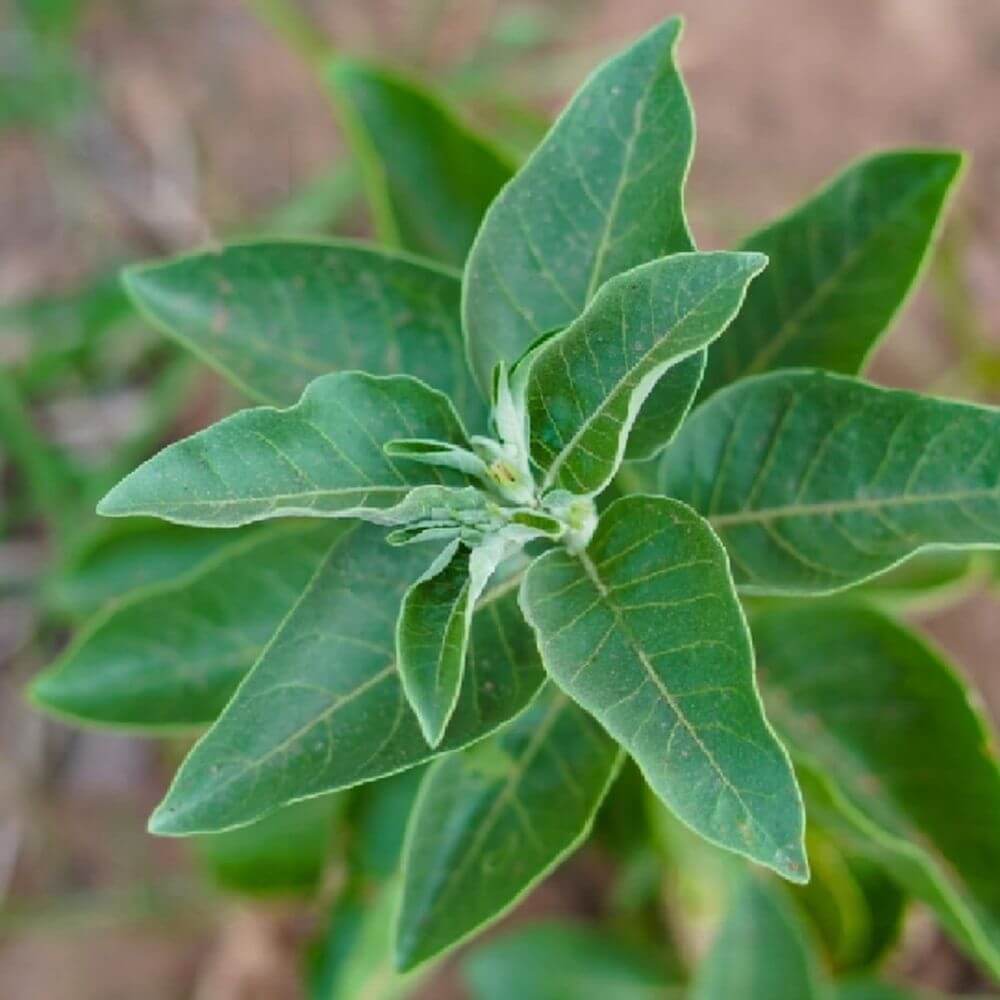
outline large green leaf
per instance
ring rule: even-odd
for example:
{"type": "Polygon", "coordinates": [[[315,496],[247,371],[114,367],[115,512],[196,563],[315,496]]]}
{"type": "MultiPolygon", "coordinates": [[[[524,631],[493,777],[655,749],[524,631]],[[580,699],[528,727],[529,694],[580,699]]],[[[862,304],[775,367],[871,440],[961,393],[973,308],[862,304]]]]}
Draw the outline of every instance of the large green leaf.
{"type": "Polygon", "coordinates": [[[39,706],[80,721],[145,730],[192,727],[212,722],[307,585],[324,554],[343,541],[351,526],[346,522],[318,522],[275,526],[249,533],[232,533],[226,545],[183,577],[142,591],[97,617],[50,668],[36,678],[30,695],[39,706]]]}
{"type": "Polygon", "coordinates": [[[899,151],[875,155],[848,168],[827,187],[784,218],[749,237],[740,248],[766,253],[772,261],[765,278],[755,284],[726,338],[711,349],[701,393],[706,395],[737,378],[777,368],[811,366],[849,374],[857,374],[875,343],[896,315],[921,269],[936,230],[949,191],[960,171],[962,158],[958,153],[933,151],[899,151]]]}
{"type": "Polygon", "coordinates": [[[331,846],[334,823],[344,806],[344,796],[328,795],[292,804],[249,826],[196,838],[195,846],[198,854],[216,882],[226,889],[252,895],[307,893],[317,889],[331,846]]]}
{"type": "Polygon", "coordinates": [[[448,394],[471,429],[485,426],[484,404],[465,367],[459,321],[460,280],[454,272],[416,258],[342,241],[263,241],[228,245],[221,249],[128,269],[123,280],[137,306],[149,320],[219,370],[258,401],[278,405],[292,404],[312,379],[335,370],[355,369],[381,375],[407,373],[448,394]]]}
{"type": "Polygon", "coordinates": [[[751,593],[826,593],[847,587],[890,567],[927,546],[971,547],[1000,545],[1000,411],[880,388],[852,378],[802,369],[746,379],[714,396],[687,420],[661,462],[661,491],[686,501],[708,518],[727,546],[737,583],[751,593]]]}
{"type": "Polygon", "coordinates": [[[434,484],[462,485],[466,478],[450,470],[393,458],[385,453],[384,444],[401,437],[436,438],[456,444],[465,443],[465,433],[447,397],[408,376],[373,376],[359,372],[342,372],[324,376],[309,385],[298,404],[285,410],[263,407],[242,411],[163,450],[113,488],[98,506],[98,513],[107,516],[151,515],[177,523],[208,527],[234,527],[267,518],[288,516],[373,517],[376,512],[400,503],[415,486],[434,484]]]}
{"type": "Polygon", "coordinates": [[[803,928],[789,902],[776,887],[756,878],[748,878],[738,894],[716,937],[708,954],[696,971],[690,995],[691,1000],[785,1000],[820,1000],[828,994],[820,977],[817,960],[803,928]]]}
{"type": "MultiPolygon", "coordinates": [[[[200,740],[181,768],[167,797],[154,814],[150,827],[156,833],[178,835],[219,830],[251,822],[290,801],[343,788],[412,767],[433,756],[406,701],[395,664],[392,633],[403,593],[434,555],[427,544],[396,548],[386,545],[379,528],[356,523],[342,542],[324,555],[306,588],[214,727],[200,740]]],[[[531,699],[544,679],[531,634],[517,612],[512,582],[496,584],[483,598],[474,619],[465,682],[439,751],[453,750],[479,739],[518,713],[531,699]]]]}
{"type": "Polygon", "coordinates": [[[584,839],[620,761],[620,751],[593,720],[562,693],[548,688],[527,711],[498,733],[463,752],[447,756],[432,766],[421,789],[411,821],[404,864],[404,888],[397,933],[396,958],[398,967],[408,969],[452,946],[506,911],[584,839]]]}
{"type": "Polygon", "coordinates": [[[635,1000],[664,1000],[680,996],[667,986],[661,969],[647,956],[588,926],[552,922],[524,926],[475,950],[462,964],[463,977],[468,982],[473,1000],[635,1000]]]}
{"type": "Polygon", "coordinates": [[[996,974],[1000,966],[1000,773],[990,751],[991,739],[962,682],[925,643],[871,608],[827,603],[762,612],[753,618],[753,633],[761,667],[761,681],[770,714],[801,765],[817,775],[816,815],[826,823],[830,805],[840,814],[836,829],[845,829],[856,848],[880,861],[912,893],[931,904],[947,927],[996,974]]]}
{"type": "Polygon", "coordinates": [[[387,203],[383,208],[404,247],[461,267],[487,207],[511,175],[513,167],[496,149],[461,123],[437,98],[422,88],[387,71],[364,63],[336,58],[328,68],[327,79],[360,153],[366,158],[378,189],[369,194],[387,203]]]}
{"type": "Polygon", "coordinates": [[[463,319],[471,363],[481,386],[488,387],[496,361],[513,362],[539,335],[572,323],[606,279],[648,261],[693,247],[682,208],[682,190],[692,152],[693,122],[687,96],[673,56],[681,22],[673,18],[651,31],[628,50],[602,66],[584,84],[543,141],[489,209],[468,258],[464,288],[463,319]]]}
{"type": "Polygon", "coordinates": [[[525,391],[530,423],[532,459],[543,474],[541,488],[560,487],[576,494],[595,494],[608,484],[621,461],[630,429],[644,400],[663,373],[718,337],[738,310],[750,281],[767,263],[761,254],[720,253],[682,253],[648,263],[608,280],[581,316],[565,330],[545,343],[532,360],[525,391]]]}
{"type": "Polygon", "coordinates": [[[765,720],[753,676],[753,652],[721,544],[694,511],[668,498],[639,496],[618,500],[604,513],[588,549],[576,556],[561,548],[547,553],[530,566],[521,589],[521,606],[536,632],[544,666],[557,683],[598,719],[635,759],[649,784],[678,817],[710,841],[760,862],[795,882],[807,879],[801,800],[787,756],[765,720]]]}

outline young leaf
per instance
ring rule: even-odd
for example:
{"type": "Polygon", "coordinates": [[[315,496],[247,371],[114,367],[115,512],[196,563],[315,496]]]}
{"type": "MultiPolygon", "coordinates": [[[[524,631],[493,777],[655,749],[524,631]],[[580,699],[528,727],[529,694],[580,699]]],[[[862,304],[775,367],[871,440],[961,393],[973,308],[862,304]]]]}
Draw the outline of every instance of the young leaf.
{"type": "Polygon", "coordinates": [[[416,714],[426,741],[435,748],[442,738],[458,699],[465,664],[470,628],[475,605],[504,553],[502,542],[479,545],[471,549],[456,540],[447,547],[404,595],[396,628],[396,660],[401,682],[408,701],[416,714]]]}
{"type": "Polygon", "coordinates": [[[961,681],[924,642],[871,608],[828,603],[763,612],[753,618],[753,631],[768,710],[798,761],[821,774],[826,797],[842,816],[855,847],[883,863],[911,892],[934,907],[945,924],[994,973],[1000,971],[1000,859],[1000,772],[990,754],[991,738],[961,681]]]}
{"type": "Polygon", "coordinates": [[[673,59],[681,22],[673,18],[651,31],[622,54],[606,63],[587,80],[530,158],[492,204],[469,254],[463,293],[463,321],[470,360],[480,385],[486,389],[497,361],[513,362],[540,334],[572,323],[607,279],[643,263],[693,247],[683,213],[682,191],[692,152],[693,120],[683,83],[673,59]]]}
{"type": "Polygon", "coordinates": [[[704,397],[739,377],[779,368],[810,366],[852,375],[860,371],[868,354],[901,307],[922,266],[936,232],[947,197],[962,167],[961,154],[941,151],[899,151],[875,155],[857,163],[789,215],[749,237],[740,248],[765,253],[772,259],[765,279],[755,284],[725,340],[711,349],[701,393],[704,397]]]}
{"type": "Polygon", "coordinates": [[[606,932],[601,933],[589,926],[548,922],[523,926],[475,950],[461,964],[463,977],[468,983],[473,1000],[632,1000],[678,1000],[682,993],[669,991],[662,969],[645,954],[618,942],[606,932]]]}
{"type": "Polygon", "coordinates": [[[37,677],[29,690],[33,701],[44,709],[87,723],[146,731],[195,727],[213,722],[308,583],[325,553],[342,543],[351,526],[346,522],[318,523],[276,525],[249,533],[219,533],[230,542],[184,577],[141,591],[97,617],[52,666],[37,677]]]}
{"type": "Polygon", "coordinates": [[[536,633],[545,670],[629,751],[657,795],[687,824],[710,841],[769,867],[795,882],[807,880],[801,800],[787,756],[765,720],[753,678],[753,652],[721,544],[698,516],[678,502],[662,497],[630,497],[616,501],[604,513],[588,549],[576,556],[563,549],[550,550],[530,567],[521,588],[521,607],[536,633]]]}
{"type": "MultiPolygon", "coordinates": [[[[314,574],[226,710],[184,762],[167,797],[150,821],[154,833],[173,835],[210,832],[248,823],[291,801],[333,791],[413,767],[433,756],[405,699],[395,661],[391,635],[404,592],[432,558],[433,548],[421,544],[397,549],[386,545],[379,528],[364,524],[349,525],[343,542],[323,554],[314,574]]],[[[518,713],[532,698],[544,679],[532,636],[517,612],[512,582],[504,582],[485,593],[473,622],[466,682],[438,751],[454,750],[481,738],[518,713]]]]}
{"type": "Polygon", "coordinates": [[[379,190],[371,193],[386,202],[384,210],[406,248],[461,267],[486,209],[512,173],[513,165],[482,137],[469,130],[433,95],[417,85],[374,66],[338,58],[332,62],[326,76],[363,156],[374,154],[375,160],[370,166],[379,190]]]}
{"type": "Polygon", "coordinates": [[[464,485],[464,476],[448,470],[392,458],[384,452],[384,444],[400,437],[433,437],[460,444],[465,440],[464,430],[447,397],[408,376],[373,376],[355,371],[327,375],[311,383],[296,406],[282,410],[266,407],[242,411],[191,437],[169,446],[124,479],[101,501],[97,512],[106,516],[150,515],[178,523],[208,527],[234,527],[267,518],[290,516],[377,518],[377,512],[401,502],[414,487],[426,484],[464,485]]]}
{"type": "Polygon", "coordinates": [[[827,593],[848,587],[888,568],[927,546],[975,547],[1000,545],[1000,411],[876,387],[858,380],[816,371],[787,371],[747,379],[717,394],[688,419],[661,462],[661,491],[685,501],[706,516],[727,546],[738,585],[752,593],[827,593]]]}
{"type": "Polygon", "coordinates": [[[204,252],[128,269],[122,277],[127,290],[147,319],[217,369],[257,401],[280,406],[294,403],[308,384],[318,376],[342,369],[363,370],[376,375],[411,374],[448,395],[471,429],[485,426],[485,405],[463,361],[459,314],[460,282],[458,274],[417,258],[345,242],[262,241],[227,245],[219,251],[204,252]]]}
{"type": "Polygon", "coordinates": [[[293,804],[254,824],[234,830],[196,838],[196,850],[216,881],[223,887],[232,891],[254,895],[309,893],[317,887],[330,849],[334,823],[344,806],[344,796],[328,795],[293,804]]]}
{"type": "Polygon", "coordinates": [[[696,971],[690,995],[692,1000],[731,1000],[736,997],[746,1000],[823,1000],[828,993],[821,980],[816,957],[804,930],[789,902],[776,887],[756,878],[746,878],[707,955],[696,971]]]}
{"type": "Polygon", "coordinates": [[[622,459],[628,434],[643,401],[664,372],[719,336],[739,308],[749,282],[767,263],[760,254],[719,253],[678,254],[639,266],[607,281],[581,316],[562,333],[546,342],[532,361],[526,384],[526,399],[530,421],[532,459],[543,474],[541,489],[562,488],[576,494],[596,494],[610,481],[622,459]]]}
{"type": "Polygon", "coordinates": [[[433,764],[422,786],[408,831],[404,865],[404,888],[397,932],[396,967],[407,970],[462,940],[509,909],[588,835],[593,818],[621,761],[618,749],[594,721],[560,692],[547,688],[529,709],[501,731],[464,752],[447,756],[433,764]]]}

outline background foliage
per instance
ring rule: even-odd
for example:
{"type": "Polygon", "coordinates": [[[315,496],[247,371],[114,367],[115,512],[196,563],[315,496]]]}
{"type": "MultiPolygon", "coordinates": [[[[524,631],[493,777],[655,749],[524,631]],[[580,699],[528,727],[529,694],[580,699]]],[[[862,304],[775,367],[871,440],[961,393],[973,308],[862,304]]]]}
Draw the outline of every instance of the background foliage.
{"type": "MultiPolygon", "coordinates": [[[[348,156],[336,126],[336,104],[394,87],[396,78],[352,60],[320,73],[324,48],[278,3],[156,7],[48,1],[17,6],[3,32],[0,120],[4,128],[5,217],[0,414],[5,466],[3,574],[4,650],[10,654],[3,678],[3,885],[10,897],[0,960],[0,985],[30,961],[38,997],[81,996],[76,972],[62,987],[37,954],[75,955],[125,940],[145,945],[137,970],[116,970],[167,997],[217,989],[228,977],[283,976],[288,959],[277,928],[301,927],[302,910],[227,903],[190,880],[189,861],[136,835],[175,752],[60,729],[23,714],[12,691],[63,643],[67,627],[138,586],[157,586],[212,565],[222,554],[196,532],[146,523],[98,527],[90,512],[108,485],[156,445],[193,429],[242,401],[133,316],[113,275],[118,264],[245,231],[365,233],[460,260],[482,206],[521,152],[532,146],[552,109],[598,58],[663,13],[601,4],[466,6],[461,18],[446,4],[375,5],[362,15],[311,10],[344,53],[371,55],[421,75],[494,129],[505,150],[476,149],[490,186],[468,190],[445,232],[440,211],[421,214],[427,183],[407,184],[453,161],[406,161],[406,176],[384,175],[375,192],[359,160],[378,156],[381,132],[441,111],[422,105],[390,120],[339,121],[354,153],[348,156]],[[261,974],[230,956],[261,940],[271,943],[272,965],[261,974]],[[375,211],[367,218],[360,198],[365,188],[375,211]]],[[[966,98],[997,74],[989,53],[1000,24],[969,4],[949,18],[929,4],[840,6],[835,14],[797,4],[780,31],[746,25],[725,5],[700,4],[691,14],[685,66],[700,109],[700,153],[693,180],[694,224],[703,245],[726,245],[872,143],[934,141],[972,147],[978,161],[930,285],[875,362],[887,380],[969,398],[989,398],[996,385],[995,303],[986,280],[996,228],[996,150],[966,98]],[[894,91],[889,59],[866,59],[860,36],[942,66],[894,91]],[[781,35],[828,39],[822,55],[791,54],[781,35]],[[843,124],[825,129],[818,100],[843,124]]],[[[581,982],[613,982],[620,995],[660,995],[658,975],[628,950],[595,948],[586,928],[554,926],[499,942],[468,961],[461,974],[484,997],[528,990],[496,979],[509,968],[556,967],[551,955],[587,953],[588,969],[564,961],[568,982],[549,987],[577,997],[581,982]]],[[[372,892],[391,909],[394,846],[359,835],[344,853],[369,852],[336,905],[342,913],[316,963],[316,981],[350,996],[381,973],[384,955],[372,892]]],[[[891,896],[859,859],[829,851],[828,871],[802,900],[851,968],[893,920],[891,896]]],[[[974,614],[996,614],[986,590],[989,565],[945,562],[918,566],[879,584],[887,601],[906,602],[918,582],[925,607],[966,597],[959,610],[935,613],[967,642],[966,664],[975,670],[974,614]]],[[[261,851],[293,887],[317,878],[308,856],[280,861],[287,828],[277,827],[255,844],[205,845],[197,853],[225,885],[238,881],[240,859],[261,851]]],[[[581,859],[563,888],[544,889],[530,908],[588,917],[594,907],[573,894],[573,883],[607,885],[609,873],[601,854],[581,859]]],[[[918,939],[901,960],[924,984],[956,988],[975,979],[955,958],[918,939]]],[[[741,920],[761,935],[782,934],[783,906],[750,889],[720,932],[738,936],[741,920]]],[[[626,939],[643,936],[615,902],[649,890],[640,855],[619,877],[608,914],[626,939]]],[[[394,826],[369,818],[407,801],[405,788],[353,803],[351,828],[394,826]]],[[[801,941],[785,942],[788,966],[807,983],[816,978],[801,941]]],[[[238,676],[254,637],[219,651],[238,676]]],[[[231,544],[289,549],[289,540],[251,532],[231,544]]],[[[322,842],[333,816],[297,817],[322,842]]],[[[685,837],[662,816],[664,844],[681,853],[685,837]]],[[[276,384],[259,394],[287,401],[298,390],[276,384]]],[[[215,588],[220,599],[251,599],[233,591],[229,577],[215,588]]],[[[191,336],[209,334],[215,317],[205,316],[191,336]]],[[[698,988],[708,997],[720,987],[707,978],[698,988]]],[[[865,622],[874,643],[883,625],[865,622]]],[[[766,613],[754,634],[767,637],[766,613]]]]}

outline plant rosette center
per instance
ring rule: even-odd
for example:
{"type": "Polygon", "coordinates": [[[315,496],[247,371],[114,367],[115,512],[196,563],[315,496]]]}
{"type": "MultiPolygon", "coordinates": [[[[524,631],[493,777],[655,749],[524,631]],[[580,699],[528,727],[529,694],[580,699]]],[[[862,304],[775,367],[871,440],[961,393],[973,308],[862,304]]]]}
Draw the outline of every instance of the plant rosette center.
{"type": "Polygon", "coordinates": [[[488,539],[497,539],[507,555],[537,537],[561,542],[572,552],[582,551],[590,541],[598,521],[592,497],[573,494],[564,489],[540,489],[531,468],[529,422],[524,389],[531,362],[531,351],[509,372],[503,363],[497,365],[493,376],[491,420],[496,437],[472,435],[466,447],[442,441],[419,439],[397,439],[385,444],[385,454],[464,473],[483,488],[418,487],[405,500],[387,513],[387,522],[400,527],[388,539],[395,544],[434,539],[459,539],[471,548],[485,544],[488,539]]]}

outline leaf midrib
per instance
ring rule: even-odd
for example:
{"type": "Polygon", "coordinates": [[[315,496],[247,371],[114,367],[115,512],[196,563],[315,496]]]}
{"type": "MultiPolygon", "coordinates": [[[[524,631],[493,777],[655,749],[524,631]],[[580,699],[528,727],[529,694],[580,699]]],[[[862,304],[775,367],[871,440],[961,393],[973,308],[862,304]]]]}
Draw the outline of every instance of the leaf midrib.
{"type": "Polygon", "coordinates": [[[610,245],[610,234],[616,223],[619,203],[624,190],[627,185],[637,141],[645,114],[646,105],[654,86],[663,74],[661,66],[650,77],[633,111],[631,132],[626,145],[624,161],[611,201],[606,210],[605,225],[601,240],[594,257],[584,299],[584,306],[590,302],[598,288],[599,279],[604,259],[610,245]]]}
{"type": "Polygon", "coordinates": [[[860,498],[804,504],[791,504],[787,506],[709,514],[708,519],[713,526],[722,527],[796,517],[815,517],[853,511],[875,510],[887,507],[956,502],[980,499],[1000,499],[1000,486],[992,488],[913,495],[900,495],[883,498],[860,498]]]}
{"type": "Polygon", "coordinates": [[[322,496],[344,496],[354,494],[387,493],[407,494],[414,488],[413,484],[401,484],[397,486],[354,486],[342,489],[328,488],[293,493],[220,499],[216,500],[198,499],[169,501],[145,509],[154,510],[169,510],[177,507],[214,509],[245,504],[268,502],[277,502],[322,496]]]}

